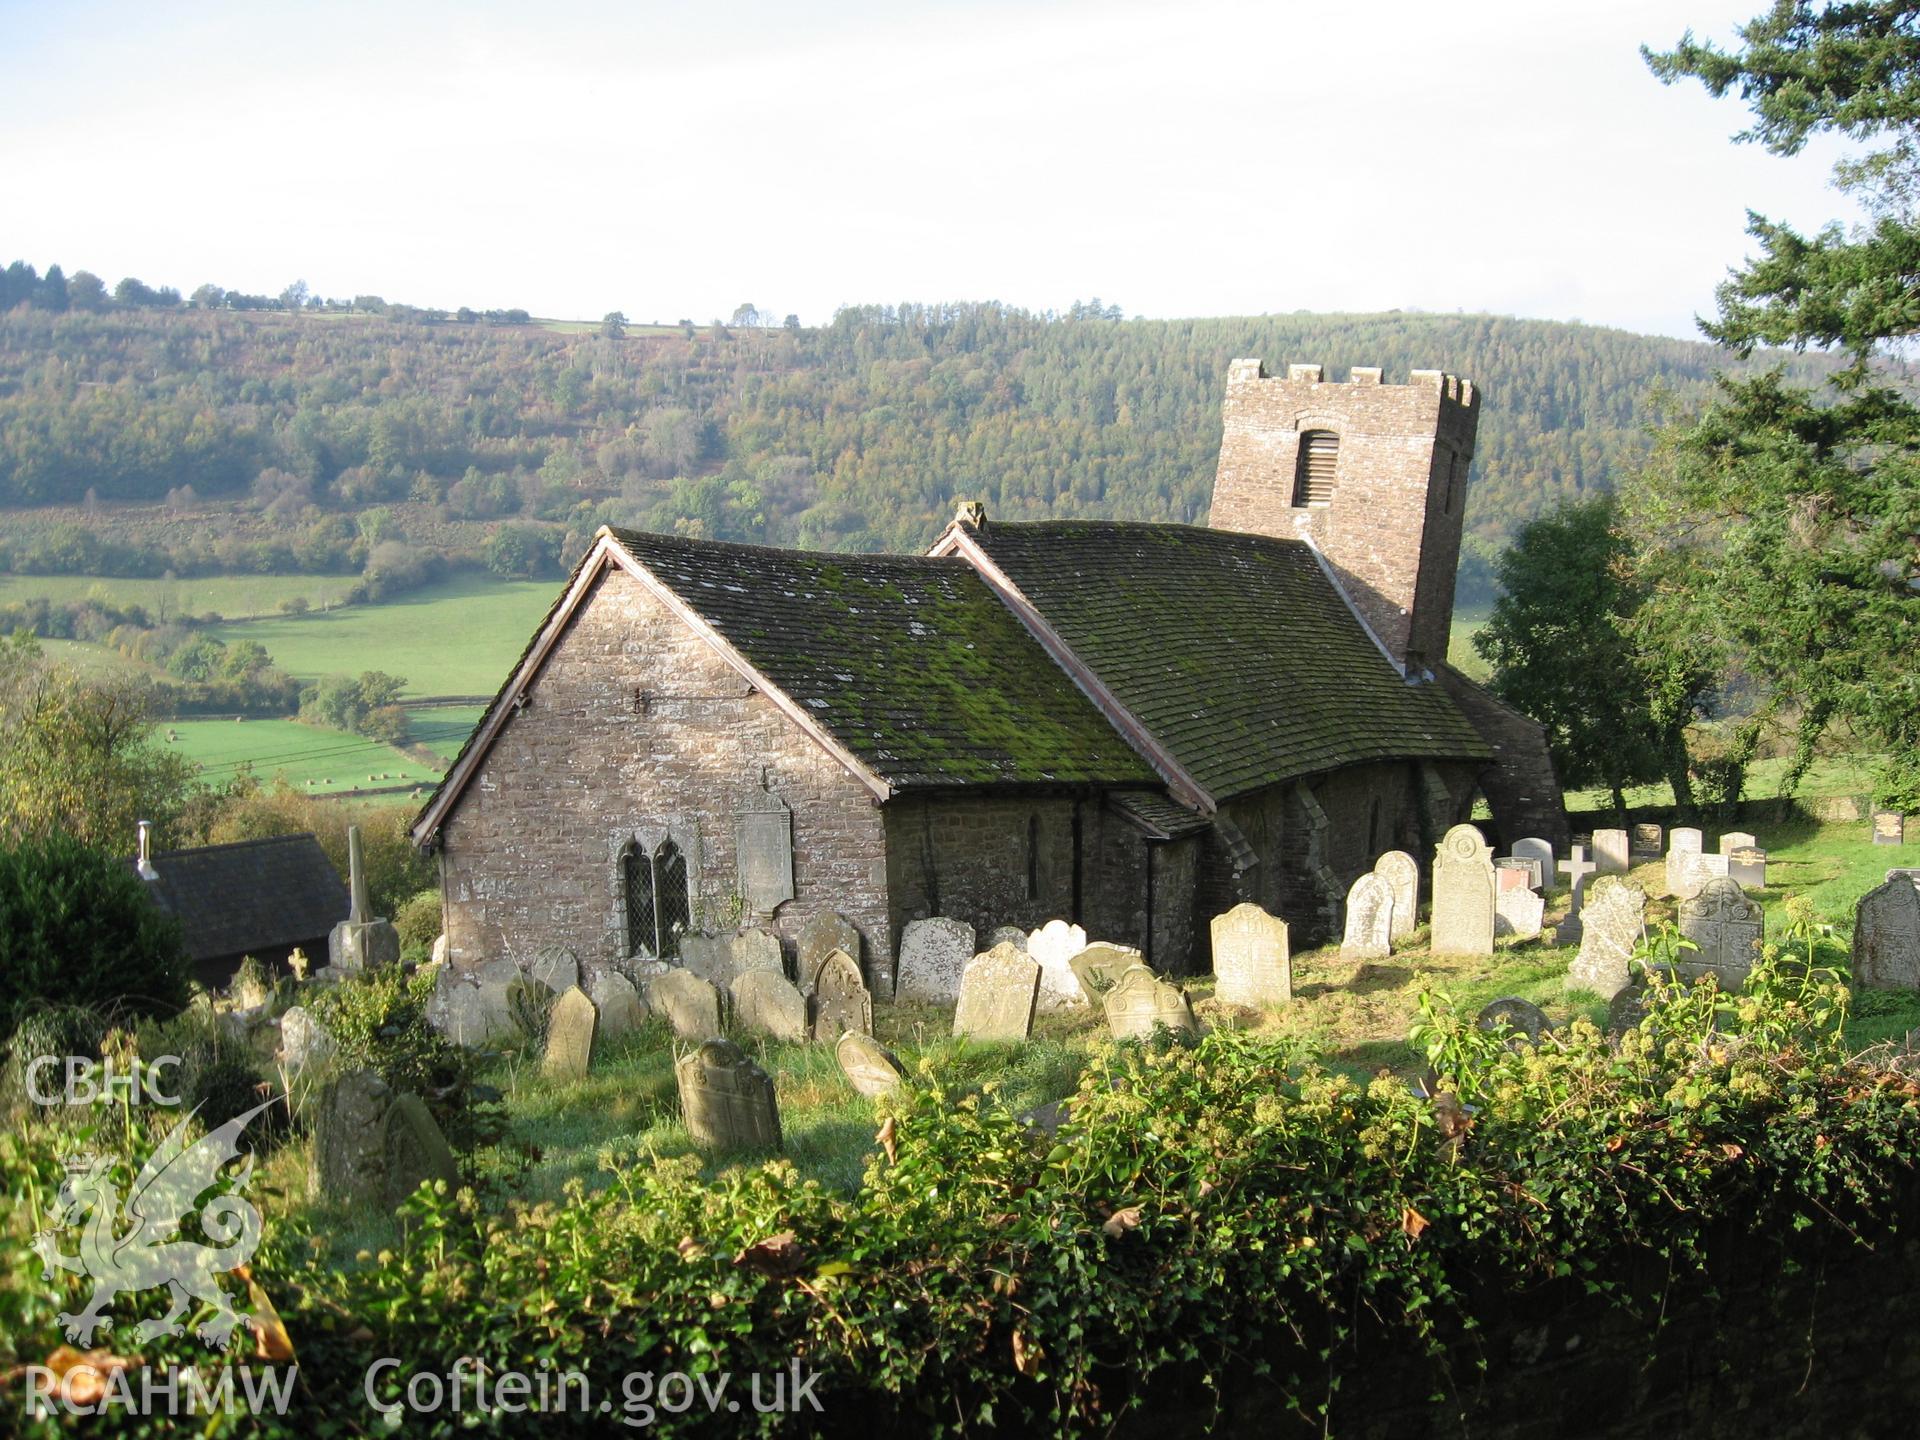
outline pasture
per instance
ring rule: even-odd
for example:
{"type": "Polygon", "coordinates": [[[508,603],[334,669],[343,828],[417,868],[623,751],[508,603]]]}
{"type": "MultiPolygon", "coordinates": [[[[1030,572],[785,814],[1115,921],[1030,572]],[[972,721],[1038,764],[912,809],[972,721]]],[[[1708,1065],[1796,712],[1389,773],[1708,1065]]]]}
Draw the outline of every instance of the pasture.
{"type": "Polygon", "coordinates": [[[354,735],[293,720],[208,720],[164,721],[155,738],[171,752],[184,755],[202,765],[201,778],[211,785],[225,784],[248,765],[263,783],[282,773],[297,790],[318,795],[405,784],[430,787],[439,780],[438,768],[423,765],[389,746],[354,735]]]}
{"type": "Polygon", "coordinates": [[[282,602],[303,598],[315,610],[338,605],[345,594],[360,581],[358,576],[289,574],[204,576],[185,579],[104,577],[71,575],[0,575],[0,605],[39,597],[62,604],[94,599],[117,606],[139,605],[156,619],[214,613],[230,619],[277,614],[282,602]]]}

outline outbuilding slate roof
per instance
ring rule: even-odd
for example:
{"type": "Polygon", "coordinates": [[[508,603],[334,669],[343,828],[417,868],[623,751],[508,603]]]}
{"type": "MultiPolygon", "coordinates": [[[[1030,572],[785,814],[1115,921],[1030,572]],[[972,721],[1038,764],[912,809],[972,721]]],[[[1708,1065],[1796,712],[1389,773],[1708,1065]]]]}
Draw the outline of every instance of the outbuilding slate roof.
{"type": "Polygon", "coordinates": [[[964,560],[912,556],[829,554],[706,541],[627,530],[612,530],[615,541],[873,772],[897,789],[962,785],[1080,783],[1158,785],[1158,777],[964,560]]]}
{"type": "Polygon", "coordinates": [[[1305,542],[1170,524],[1079,521],[1016,523],[992,522],[965,530],[1074,653],[1217,802],[1293,778],[1369,761],[1414,758],[1487,759],[1492,752],[1438,684],[1409,685],[1375,645],[1305,542]]]}
{"type": "Polygon", "coordinates": [[[180,920],[188,953],[198,962],[286,948],[325,936],[350,913],[349,891],[315,837],[311,833],[160,852],[150,858],[159,879],[147,882],[150,897],[180,920]]]}

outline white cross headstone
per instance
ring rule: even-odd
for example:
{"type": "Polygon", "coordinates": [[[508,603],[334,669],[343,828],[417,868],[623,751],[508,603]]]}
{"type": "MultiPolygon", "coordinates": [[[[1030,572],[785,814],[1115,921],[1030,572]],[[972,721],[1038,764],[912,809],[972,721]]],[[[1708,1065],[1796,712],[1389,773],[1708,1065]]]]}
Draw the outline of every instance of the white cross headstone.
{"type": "Polygon", "coordinates": [[[1567,922],[1573,935],[1578,935],[1580,931],[1579,915],[1583,902],[1586,878],[1597,871],[1597,864],[1587,860],[1584,846],[1574,846],[1569,860],[1558,863],[1557,870],[1568,877],[1571,888],[1571,906],[1567,922]]]}

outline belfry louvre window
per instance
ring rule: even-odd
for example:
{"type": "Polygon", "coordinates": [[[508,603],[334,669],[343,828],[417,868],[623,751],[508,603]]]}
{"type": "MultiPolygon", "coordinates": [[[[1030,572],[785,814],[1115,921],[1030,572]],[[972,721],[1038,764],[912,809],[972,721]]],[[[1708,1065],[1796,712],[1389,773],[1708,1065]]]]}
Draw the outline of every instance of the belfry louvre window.
{"type": "Polygon", "coordinates": [[[681,934],[689,927],[691,916],[686,856],[670,838],[649,854],[635,845],[629,845],[622,854],[628,953],[645,953],[661,959],[677,957],[681,934]]]}
{"type": "Polygon", "coordinates": [[[1294,507],[1329,505],[1334,495],[1339,436],[1333,431],[1312,430],[1302,433],[1300,438],[1292,503],[1294,507]]]}

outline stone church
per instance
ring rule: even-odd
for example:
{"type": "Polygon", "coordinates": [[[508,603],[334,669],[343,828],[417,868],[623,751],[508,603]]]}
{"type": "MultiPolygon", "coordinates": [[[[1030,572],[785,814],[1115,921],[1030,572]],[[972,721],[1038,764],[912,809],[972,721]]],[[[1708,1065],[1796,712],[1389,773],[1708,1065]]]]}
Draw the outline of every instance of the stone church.
{"type": "Polygon", "coordinates": [[[415,842],[439,854],[451,959],[460,967],[564,946],[590,965],[676,953],[682,933],[767,923],[791,940],[811,916],[839,911],[862,931],[870,984],[890,995],[897,939],[908,920],[937,913],[968,920],[979,934],[1065,917],[1177,974],[1207,969],[1207,918],[1250,899],[1312,936],[1335,928],[1348,883],[1390,847],[1423,854],[1484,797],[1500,833],[1565,840],[1560,795],[1541,730],[1445,665],[1479,397],[1469,382],[1432,370],[1390,385],[1372,368],[1334,384],[1308,364],[1271,378],[1258,359],[1232,362],[1209,526],[1083,521],[1008,524],[967,503],[924,556],[816,554],[603,528],[415,825],[415,842]]]}

